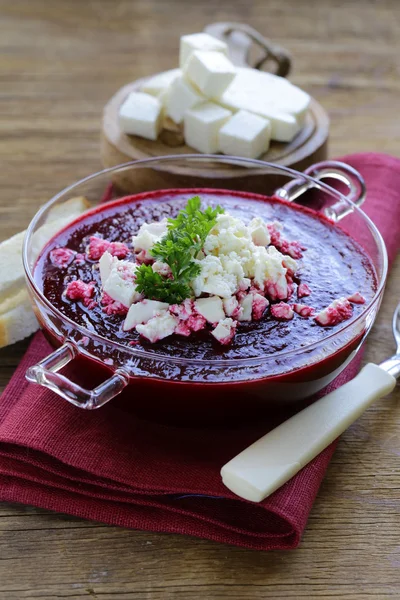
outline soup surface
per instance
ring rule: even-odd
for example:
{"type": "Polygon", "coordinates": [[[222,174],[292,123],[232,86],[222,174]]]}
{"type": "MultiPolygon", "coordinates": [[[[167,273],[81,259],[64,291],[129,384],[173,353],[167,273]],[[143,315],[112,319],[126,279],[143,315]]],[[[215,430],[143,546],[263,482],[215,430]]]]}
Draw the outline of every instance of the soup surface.
{"type": "MultiPolygon", "coordinates": [[[[315,308],[315,315],[339,298],[352,296],[356,292],[361,293],[367,303],[373,298],[376,287],[376,278],[370,260],[357,243],[337,226],[309,210],[274,199],[233,191],[196,189],[192,190],[167,190],[127,197],[102,206],[83,216],[53,238],[44,250],[35,267],[35,279],[42,292],[60,312],[87,329],[128,346],[143,347],[149,352],[159,355],[203,359],[221,359],[254,358],[286,350],[299,349],[314,342],[322,341],[327,335],[344,327],[346,322],[324,328],[312,318],[305,318],[296,313],[291,320],[278,320],[268,309],[260,320],[240,323],[231,344],[221,345],[211,336],[209,330],[198,331],[187,337],[174,334],[152,344],[134,331],[122,331],[124,317],[118,314],[106,314],[101,303],[101,288],[98,261],[90,260],[86,253],[90,236],[98,236],[112,242],[124,242],[131,252],[124,260],[136,260],[131,238],[143,224],[175,216],[195,194],[199,194],[203,206],[221,206],[225,211],[247,223],[256,216],[268,222],[279,221],[283,227],[282,234],[287,241],[297,240],[305,249],[298,261],[299,269],[294,278],[294,289],[292,297],[288,302],[302,303],[315,308]],[[86,306],[81,302],[71,301],[65,295],[66,284],[74,280],[96,283],[92,306],[86,306]],[[50,261],[51,249],[67,247],[79,254],[80,260],[74,260],[62,269],[50,261]],[[299,283],[308,285],[311,293],[308,297],[298,299],[299,283]]],[[[355,303],[352,307],[353,319],[364,310],[363,305],[355,303]]]]}

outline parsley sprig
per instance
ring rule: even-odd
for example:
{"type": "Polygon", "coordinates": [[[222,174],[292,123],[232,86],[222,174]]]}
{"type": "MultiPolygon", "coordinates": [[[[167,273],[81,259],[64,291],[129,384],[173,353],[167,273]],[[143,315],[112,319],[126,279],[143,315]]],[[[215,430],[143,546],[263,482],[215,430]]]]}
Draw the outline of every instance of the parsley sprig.
{"type": "Polygon", "coordinates": [[[185,208],[180,211],[175,219],[168,219],[168,232],[160,241],[155,244],[150,252],[155,259],[169,265],[173,277],[167,277],[153,271],[152,265],[141,265],[136,272],[136,287],[139,292],[144,294],[146,298],[167,302],[171,304],[182,302],[191,295],[190,281],[200,274],[200,265],[194,259],[202,248],[205,240],[210,231],[215,224],[218,215],[224,212],[220,205],[213,209],[209,207],[202,211],[200,196],[189,199],[185,208]]]}

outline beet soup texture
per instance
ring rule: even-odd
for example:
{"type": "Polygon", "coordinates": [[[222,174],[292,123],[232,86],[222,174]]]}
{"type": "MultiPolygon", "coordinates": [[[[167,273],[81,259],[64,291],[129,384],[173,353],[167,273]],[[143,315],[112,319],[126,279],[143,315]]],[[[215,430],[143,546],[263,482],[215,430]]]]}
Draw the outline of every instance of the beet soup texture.
{"type": "MultiPolygon", "coordinates": [[[[62,270],[51,263],[49,256],[51,250],[58,247],[67,247],[84,255],[90,235],[99,235],[110,241],[124,242],[132,249],[131,238],[144,222],[158,221],[165,217],[173,217],[185,206],[188,199],[196,194],[200,195],[203,206],[220,204],[225,210],[246,222],[259,215],[267,222],[278,221],[283,225],[282,235],[289,241],[298,240],[306,249],[299,263],[298,282],[306,283],[312,289],[309,297],[297,300],[296,290],[291,301],[305,303],[319,311],[327,306],[335,299],[359,291],[369,303],[376,289],[376,279],[371,262],[356,242],[336,226],[307,209],[260,196],[221,190],[167,190],[127,197],[102,206],[82,217],[51,240],[40,257],[35,269],[35,278],[39,287],[55,307],[75,322],[109,339],[128,345],[138,341],[147,351],[160,355],[209,360],[252,358],[287,350],[294,350],[324,339],[328,334],[345,326],[346,322],[333,327],[321,327],[311,318],[303,318],[297,315],[290,321],[278,321],[271,316],[269,310],[260,321],[241,322],[233,342],[228,346],[221,348],[205,330],[186,338],[175,335],[152,344],[140,338],[135,331],[126,332],[122,330],[123,316],[105,314],[100,303],[100,278],[97,263],[87,259],[82,262],[74,261],[62,270]],[[75,278],[86,282],[95,281],[98,285],[95,298],[97,305],[92,308],[67,300],[63,294],[66,284],[75,278]]],[[[363,306],[353,305],[353,317],[362,312],[363,306]]],[[[134,260],[134,250],[125,258],[134,260]]]]}

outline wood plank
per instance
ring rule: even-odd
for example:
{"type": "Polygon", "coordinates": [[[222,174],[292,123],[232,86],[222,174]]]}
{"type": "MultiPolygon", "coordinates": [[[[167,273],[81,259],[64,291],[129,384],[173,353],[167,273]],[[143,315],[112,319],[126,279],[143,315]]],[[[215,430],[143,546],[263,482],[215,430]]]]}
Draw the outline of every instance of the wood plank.
{"type": "MultiPolygon", "coordinates": [[[[294,57],[293,81],[311,93],[329,112],[331,119],[330,156],[361,150],[376,150],[400,155],[400,122],[398,118],[400,31],[400,13],[397,0],[380,2],[320,0],[314,9],[307,0],[269,0],[188,3],[181,0],[92,0],[88,2],[62,0],[0,0],[0,151],[1,171],[0,232],[1,240],[26,226],[40,204],[67,184],[100,168],[99,139],[102,107],[124,83],[176,65],[179,34],[200,30],[210,21],[245,21],[290,50],[294,57]]],[[[125,600],[274,599],[328,598],[344,600],[400,598],[399,463],[400,450],[399,389],[376,404],[343,436],[316,501],[301,547],[293,552],[255,552],[176,535],[164,535],[120,529],[18,505],[0,505],[0,600],[72,598],[77,599],[125,600]]],[[[389,321],[400,291],[400,260],[392,272],[379,317],[368,342],[366,360],[379,361],[393,352],[389,321]]],[[[0,352],[0,387],[4,387],[28,344],[24,341],[0,352]]]]}

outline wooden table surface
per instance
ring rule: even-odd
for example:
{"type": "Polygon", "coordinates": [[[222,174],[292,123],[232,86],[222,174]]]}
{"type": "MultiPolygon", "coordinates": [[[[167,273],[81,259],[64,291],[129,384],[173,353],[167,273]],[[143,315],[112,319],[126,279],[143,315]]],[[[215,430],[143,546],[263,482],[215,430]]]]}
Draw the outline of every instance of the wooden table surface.
{"type": "MultiPolygon", "coordinates": [[[[116,90],[127,81],[177,65],[179,34],[198,31],[211,22],[228,20],[245,21],[290,50],[296,60],[292,80],[316,97],[328,110],[332,120],[330,156],[371,149],[400,155],[400,5],[398,0],[319,0],[318,4],[305,0],[232,0],[228,1],[200,0],[197,4],[176,0],[0,0],[0,151],[1,165],[0,235],[2,240],[26,226],[40,204],[68,183],[99,169],[99,134],[102,106],[116,90]]],[[[314,506],[301,546],[296,551],[267,553],[250,551],[176,535],[163,535],[119,529],[18,505],[0,505],[0,600],[75,598],[155,600],[160,599],[329,598],[344,600],[400,597],[400,390],[375,404],[342,438],[314,506]]],[[[379,361],[394,352],[389,323],[400,292],[400,261],[396,262],[389,283],[380,315],[369,339],[366,360],[379,361]]],[[[21,343],[0,352],[0,384],[4,387],[28,344],[21,343]]]]}

